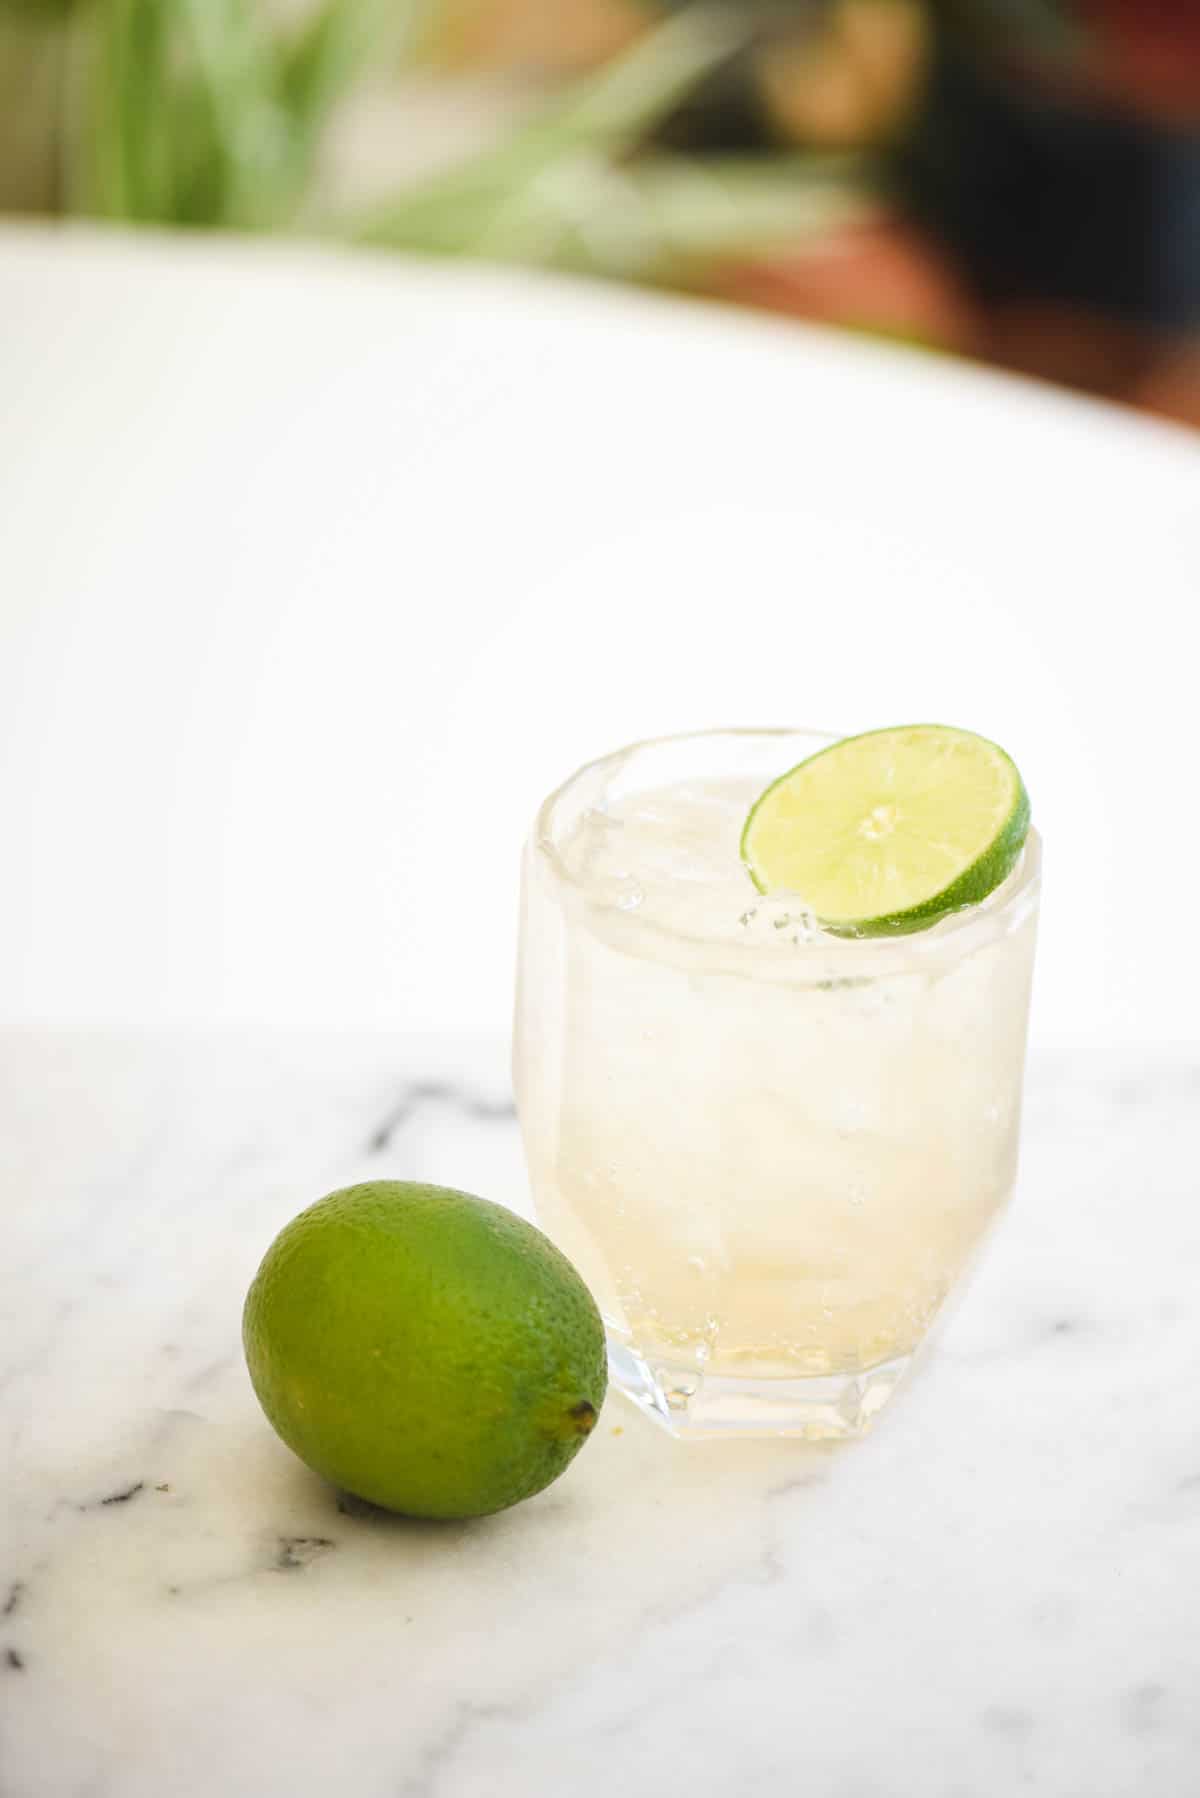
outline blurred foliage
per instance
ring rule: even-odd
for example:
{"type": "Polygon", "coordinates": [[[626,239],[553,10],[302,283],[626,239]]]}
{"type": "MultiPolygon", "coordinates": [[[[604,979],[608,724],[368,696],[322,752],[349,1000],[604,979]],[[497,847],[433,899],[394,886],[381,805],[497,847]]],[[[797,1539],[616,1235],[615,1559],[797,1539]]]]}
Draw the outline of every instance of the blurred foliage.
{"type": "Polygon", "coordinates": [[[2,0],[61,20],[65,43],[58,150],[60,198],[65,210],[130,222],[267,231],[302,229],[432,253],[473,254],[650,277],[735,249],[795,238],[861,206],[861,170],[846,158],[779,156],[698,164],[653,149],[652,134],[704,80],[747,49],[764,20],[826,8],[831,0],[770,0],[731,7],[693,5],[648,17],[627,48],[541,102],[485,150],[433,176],[410,181],[365,219],[319,216],[314,180],[329,130],[356,93],[380,68],[395,70],[430,31],[438,0],[320,0],[298,18],[282,17],[259,0],[2,0]]]}
{"type": "Polygon", "coordinates": [[[621,275],[649,276],[756,242],[792,240],[854,206],[857,169],[846,160],[796,157],[697,163],[659,154],[632,158],[628,154],[698,80],[731,54],[741,39],[724,15],[693,11],[665,24],[496,146],[379,209],[358,231],[363,240],[399,247],[553,264],[621,275]]]}
{"type": "Polygon", "coordinates": [[[1194,335],[1156,362],[1139,321],[1196,321],[1194,134],[1200,122],[1200,0],[407,0],[0,0],[0,210],[57,211],[172,227],[302,233],[425,253],[525,262],[697,288],[736,302],[933,344],[1116,395],[1195,421],[1200,415],[1194,335]],[[1108,131],[1097,162],[1094,132],[1108,131]]]}
{"type": "Polygon", "coordinates": [[[75,23],[77,42],[76,136],[70,145],[69,201],[79,210],[132,221],[270,229],[291,223],[303,202],[326,125],[335,107],[353,87],[382,46],[392,49],[416,13],[410,0],[325,0],[290,31],[274,25],[256,0],[84,0],[75,23]]]}
{"type": "Polygon", "coordinates": [[[2,0],[0,11],[6,11],[32,21],[56,21],[66,16],[76,4],[76,0],[2,0]]]}

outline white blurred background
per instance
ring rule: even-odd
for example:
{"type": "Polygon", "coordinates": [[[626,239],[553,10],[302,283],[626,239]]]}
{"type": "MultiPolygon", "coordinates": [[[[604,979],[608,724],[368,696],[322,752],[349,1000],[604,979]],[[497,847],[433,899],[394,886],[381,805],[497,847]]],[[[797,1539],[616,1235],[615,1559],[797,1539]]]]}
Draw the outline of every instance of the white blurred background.
{"type": "Polygon", "coordinates": [[[1200,989],[1194,668],[1184,638],[1200,574],[1200,452],[1182,433],[1001,376],[719,309],[540,277],[221,243],[184,245],[33,230],[8,232],[0,260],[0,821],[0,1024],[367,1029],[501,1040],[509,1028],[520,843],[541,795],[584,759],[638,736],[718,724],[808,724],[849,730],[922,718],[961,723],[997,737],[1021,763],[1048,850],[1034,1033],[1044,1044],[1197,1042],[1200,989]]]}

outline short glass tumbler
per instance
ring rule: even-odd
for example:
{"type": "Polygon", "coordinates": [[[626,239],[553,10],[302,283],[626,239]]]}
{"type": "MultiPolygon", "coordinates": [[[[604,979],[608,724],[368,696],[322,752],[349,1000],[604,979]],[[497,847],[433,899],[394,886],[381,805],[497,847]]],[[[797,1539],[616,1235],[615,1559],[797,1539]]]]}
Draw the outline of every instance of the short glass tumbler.
{"type": "Polygon", "coordinates": [[[849,940],[822,933],[794,900],[757,895],[737,851],[748,807],[771,780],[833,739],[799,731],[718,731],[636,745],[583,768],[543,804],[525,854],[513,1077],[538,1219],[582,1271],[605,1316],[614,1382],[675,1435],[786,1434],[820,1438],[858,1434],[887,1402],[952,1290],[960,1284],[1014,1187],[1041,850],[1033,832],[1011,877],[984,902],[912,935],[849,940]]]}

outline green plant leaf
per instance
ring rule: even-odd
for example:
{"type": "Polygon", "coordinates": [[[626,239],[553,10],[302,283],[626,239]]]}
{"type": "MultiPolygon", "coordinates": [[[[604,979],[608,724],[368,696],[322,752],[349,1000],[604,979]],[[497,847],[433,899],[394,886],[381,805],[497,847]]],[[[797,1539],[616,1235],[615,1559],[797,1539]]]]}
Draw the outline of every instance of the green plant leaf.
{"type": "Polygon", "coordinates": [[[253,0],[174,0],[174,8],[191,50],[197,85],[196,105],[208,111],[213,151],[219,162],[222,222],[235,226],[264,226],[275,222],[294,182],[290,121],[280,95],[279,70],[272,41],[263,28],[253,0]]]}
{"type": "Polygon", "coordinates": [[[493,246],[505,231],[504,221],[532,184],[554,179],[551,171],[575,158],[610,155],[632,148],[700,77],[730,55],[740,42],[740,33],[725,14],[697,7],[674,18],[518,129],[505,141],[398,195],[352,232],[363,241],[455,253],[471,252],[485,236],[493,246]]]}
{"type": "Polygon", "coordinates": [[[427,0],[323,0],[279,51],[280,92],[297,132],[312,140],[339,101],[373,64],[390,55],[410,33],[417,19],[426,10],[427,0]]]}
{"type": "Polygon", "coordinates": [[[170,169],[162,135],[162,90],[167,52],[162,11],[157,0],[102,0],[85,22],[90,35],[86,82],[89,125],[86,141],[88,207],[101,215],[139,220],[158,218],[169,205],[170,169]]]}

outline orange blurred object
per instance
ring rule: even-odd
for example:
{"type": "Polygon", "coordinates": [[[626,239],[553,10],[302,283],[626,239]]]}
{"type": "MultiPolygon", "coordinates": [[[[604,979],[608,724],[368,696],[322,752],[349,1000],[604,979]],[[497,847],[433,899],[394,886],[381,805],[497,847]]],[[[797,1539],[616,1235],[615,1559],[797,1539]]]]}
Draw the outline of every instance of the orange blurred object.
{"type": "Polygon", "coordinates": [[[1160,355],[1141,379],[1123,396],[1132,403],[1180,423],[1200,429],[1200,343],[1194,343],[1160,355]]]}
{"type": "Polygon", "coordinates": [[[810,319],[916,341],[968,354],[978,345],[980,326],[975,306],[948,258],[919,232],[901,221],[883,219],[843,229],[812,245],[728,264],[709,285],[721,297],[810,319]]]}
{"type": "Polygon", "coordinates": [[[782,43],[773,42],[758,55],[758,72],[768,115],[777,134],[789,142],[847,148],[880,141],[895,130],[913,105],[928,46],[928,27],[924,9],[912,0],[842,0],[821,29],[806,28],[782,43]]]}
{"type": "Polygon", "coordinates": [[[432,32],[432,50],[438,62],[459,66],[485,65],[550,74],[568,74],[592,68],[628,46],[654,23],[656,15],[630,0],[564,0],[563,4],[547,5],[544,0],[441,0],[432,32]]]}
{"type": "Polygon", "coordinates": [[[1104,397],[1120,398],[1141,381],[1149,367],[1152,354],[1148,333],[1128,323],[1084,311],[1067,303],[1039,300],[1006,302],[989,307],[979,349],[985,358],[1011,370],[1076,387],[1104,397]]]}

